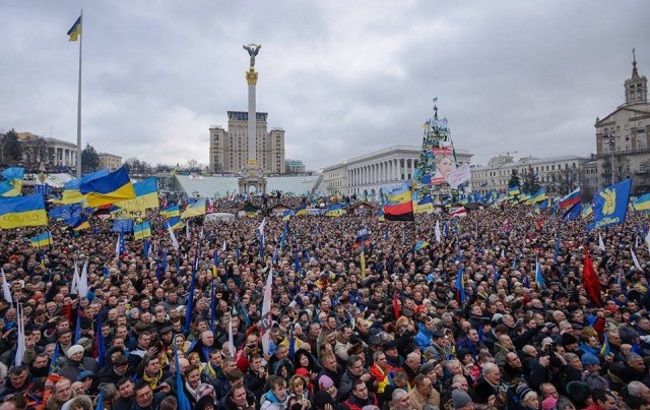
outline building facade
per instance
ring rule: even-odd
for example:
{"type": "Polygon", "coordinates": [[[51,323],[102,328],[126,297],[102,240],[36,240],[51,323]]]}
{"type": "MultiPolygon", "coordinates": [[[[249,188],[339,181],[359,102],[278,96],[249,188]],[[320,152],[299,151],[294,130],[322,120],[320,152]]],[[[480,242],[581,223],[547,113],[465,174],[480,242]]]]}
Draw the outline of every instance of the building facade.
{"type": "Polygon", "coordinates": [[[307,170],[303,162],[299,160],[286,159],[285,162],[285,172],[288,174],[294,174],[303,173],[307,170]]]}
{"type": "MultiPolygon", "coordinates": [[[[239,173],[246,167],[248,159],[248,113],[240,111],[227,111],[228,123],[227,130],[220,126],[210,126],[210,150],[209,154],[210,164],[210,173],[239,173]]],[[[256,156],[258,165],[268,174],[285,174],[285,131],[279,127],[268,131],[267,121],[268,113],[256,112],[256,156]]]]}
{"type": "Polygon", "coordinates": [[[98,153],[99,161],[99,167],[109,169],[107,170],[113,171],[119,168],[122,164],[122,159],[120,156],[108,153],[98,153]]]}
{"type": "MultiPolygon", "coordinates": [[[[350,159],[338,164],[327,167],[323,170],[323,180],[329,194],[362,195],[376,198],[381,187],[390,184],[410,180],[417,166],[421,151],[421,147],[415,146],[398,145],[350,159]]],[[[456,150],[456,156],[458,165],[470,163],[472,154],[464,150],[456,150]]]]}
{"type": "Polygon", "coordinates": [[[76,167],[76,155],[77,145],[69,142],[49,137],[42,137],[29,132],[17,132],[17,137],[21,144],[23,163],[27,166],[38,166],[42,163],[45,167],[76,167]]]}
{"type": "Polygon", "coordinates": [[[490,159],[487,166],[474,166],[471,170],[471,178],[472,190],[484,194],[491,191],[505,192],[515,169],[522,185],[527,174],[534,174],[539,184],[547,187],[547,194],[559,194],[571,187],[575,188],[580,185],[581,165],[590,159],[583,157],[570,155],[546,158],[536,158],[530,157],[522,158],[517,161],[510,155],[501,155],[490,159]]]}
{"type": "Polygon", "coordinates": [[[625,96],[625,103],[617,107],[615,111],[601,119],[597,117],[595,122],[596,140],[596,159],[599,188],[615,183],[625,178],[632,177],[633,186],[632,191],[634,195],[650,191],[650,105],[647,99],[647,78],[638,74],[636,58],[634,57],[631,77],[624,82],[625,96]]]}

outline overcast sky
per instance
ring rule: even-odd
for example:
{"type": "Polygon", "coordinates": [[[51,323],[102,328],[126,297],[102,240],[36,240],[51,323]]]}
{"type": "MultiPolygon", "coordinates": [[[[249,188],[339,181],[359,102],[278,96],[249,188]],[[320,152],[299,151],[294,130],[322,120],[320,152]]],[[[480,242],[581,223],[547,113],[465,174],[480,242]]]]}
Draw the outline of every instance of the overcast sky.
{"type": "Polygon", "coordinates": [[[14,129],[76,142],[78,43],[69,43],[66,34],[84,5],[82,136],[97,149],[154,163],[183,163],[193,158],[207,165],[210,124],[227,125],[226,110],[247,110],[246,70],[249,58],[242,45],[252,42],[263,44],[255,65],[260,73],[257,88],[257,110],[268,112],[269,126],[286,129],[286,158],[302,160],[312,170],[395,144],[420,145],[421,125],[432,112],[432,97],[437,96],[441,114],[448,117],[455,145],[475,153],[474,163],[482,163],[501,151],[518,151],[517,156],[587,155],[595,151],[594,122],[597,116],[604,117],[624,101],[623,81],[631,75],[632,47],[636,47],[640,73],[650,76],[650,1],[454,1],[245,1],[241,2],[193,1],[47,1],[1,1],[0,6],[0,130],[14,129]]]}

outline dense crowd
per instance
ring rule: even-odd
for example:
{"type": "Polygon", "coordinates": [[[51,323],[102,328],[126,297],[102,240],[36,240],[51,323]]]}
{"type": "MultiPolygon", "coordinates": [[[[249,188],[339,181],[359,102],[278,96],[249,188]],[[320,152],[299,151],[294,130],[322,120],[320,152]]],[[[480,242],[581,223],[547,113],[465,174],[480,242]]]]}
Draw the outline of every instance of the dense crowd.
{"type": "Polygon", "coordinates": [[[52,222],[53,245],[40,249],[31,247],[28,238],[41,230],[21,229],[0,232],[0,260],[14,300],[12,306],[0,297],[2,337],[0,344],[0,409],[177,409],[183,394],[194,409],[316,409],[320,410],[421,409],[650,409],[650,319],[646,261],[650,261],[644,240],[646,216],[630,213],[625,223],[600,232],[606,249],[598,249],[598,233],[586,231],[584,221],[566,221],[551,212],[535,212],[530,206],[506,206],[472,211],[463,218],[419,214],[414,222],[379,221],[377,217],[322,217],[266,218],[263,256],[256,231],[262,217],[215,223],[192,221],[188,236],[184,229],[175,232],[180,248],[175,250],[159,216],[150,214],[153,232],[149,254],[144,258],[143,243],[127,236],[125,252],[116,258],[117,234],[110,231],[111,221],[92,218],[92,228],[77,233],[52,222]],[[600,280],[601,302],[588,297],[582,282],[585,252],[589,251],[600,280]],[[87,261],[89,293],[82,299],[72,292],[73,271],[87,261]],[[18,327],[17,304],[22,305],[26,347],[22,363],[15,363],[18,327]],[[270,317],[261,317],[265,280],[270,270],[273,278],[270,317]],[[270,352],[263,350],[261,320],[270,323],[270,352]],[[363,245],[365,264],[363,271],[357,232],[365,227],[369,234],[363,245]],[[189,328],[185,324],[190,289],[194,292],[189,328]],[[195,258],[198,262],[194,286],[190,286],[195,258]],[[631,249],[641,262],[641,270],[635,267],[631,249]],[[539,262],[543,284],[535,272],[539,262]],[[436,221],[440,229],[440,241],[436,240],[436,221]]]}

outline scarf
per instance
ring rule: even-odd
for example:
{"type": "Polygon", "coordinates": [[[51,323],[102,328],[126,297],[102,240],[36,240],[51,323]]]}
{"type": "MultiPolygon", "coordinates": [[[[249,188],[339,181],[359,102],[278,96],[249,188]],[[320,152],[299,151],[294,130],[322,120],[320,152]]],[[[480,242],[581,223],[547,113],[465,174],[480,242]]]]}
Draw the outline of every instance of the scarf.
{"type": "Polygon", "coordinates": [[[162,368],[156,376],[149,376],[146,372],[143,372],[143,380],[148,383],[152,390],[155,390],[156,388],[159,384],[162,378],[163,374],[162,368]]]}

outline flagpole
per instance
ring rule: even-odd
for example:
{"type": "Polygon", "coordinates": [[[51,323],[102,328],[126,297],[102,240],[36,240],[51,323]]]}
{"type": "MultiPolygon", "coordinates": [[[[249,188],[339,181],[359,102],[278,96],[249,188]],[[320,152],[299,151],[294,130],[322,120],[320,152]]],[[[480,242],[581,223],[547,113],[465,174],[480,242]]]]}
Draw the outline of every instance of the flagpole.
{"type": "Polygon", "coordinates": [[[83,20],[83,9],[81,9],[81,13],[80,18],[81,29],[79,41],[79,62],[78,85],[78,96],[77,119],[77,177],[80,178],[82,171],[81,160],[82,156],[81,139],[81,90],[82,68],[82,43],[84,35],[83,20]]]}

